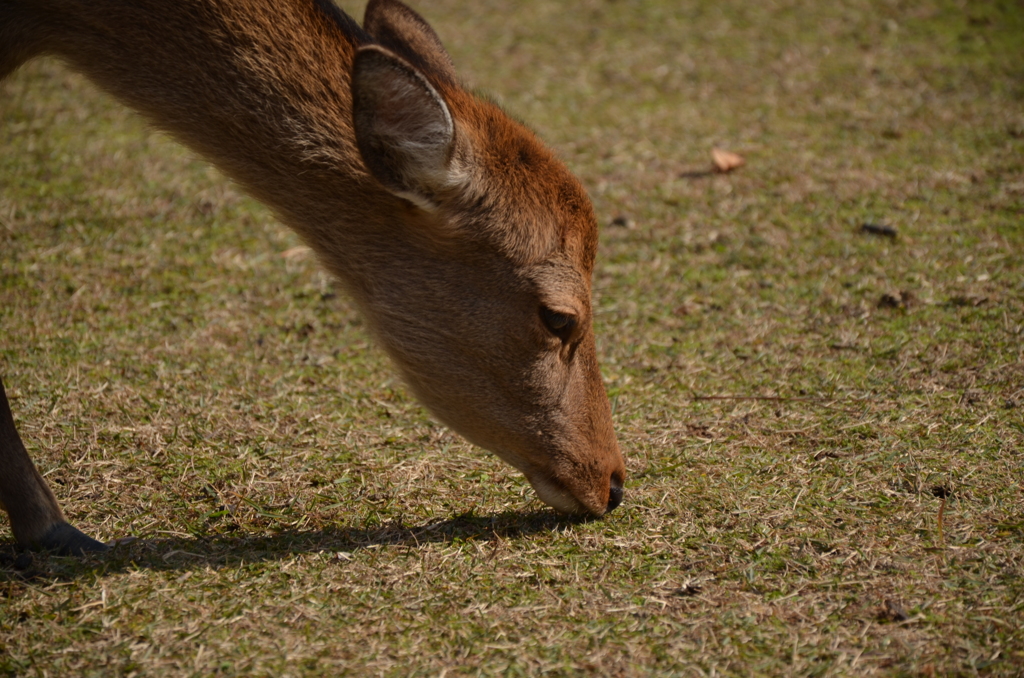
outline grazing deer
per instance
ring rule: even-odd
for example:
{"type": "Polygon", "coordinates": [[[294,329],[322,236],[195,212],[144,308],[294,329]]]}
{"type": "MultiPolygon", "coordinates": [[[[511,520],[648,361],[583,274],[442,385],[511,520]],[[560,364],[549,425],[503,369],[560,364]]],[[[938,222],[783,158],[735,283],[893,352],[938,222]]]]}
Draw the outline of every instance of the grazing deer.
{"type": "MultiPolygon", "coordinates": [[[[34,55],[53,54],[209,160],[270,208],[314,250],[322,264],[343,283],[414,393],[442,422],[522,471],[543,501],[564,513],[599,516],[621,503],[625,470],[597,360],[592,322],[591,279],[597,241],[596,218],[583,187],[533,134],[493,105],[463,90],[438,36],[420,16],[397,0],[369,0],[362,28],[328,0],[0,0],[0,80],[34,55]]],[[[25,451],[0,383],[0,497],[19,545],[73,553],[107,548],[67,523],[55,498],[25,451]]]]}

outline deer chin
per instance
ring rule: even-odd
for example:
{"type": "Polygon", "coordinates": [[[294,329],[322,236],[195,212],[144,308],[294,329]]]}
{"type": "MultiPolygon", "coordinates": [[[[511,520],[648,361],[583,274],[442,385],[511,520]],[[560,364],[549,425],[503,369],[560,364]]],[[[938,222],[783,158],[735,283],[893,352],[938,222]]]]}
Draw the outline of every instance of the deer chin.
{"type": "Polygon", "coordinates": [[[600,517],[605,511],[596,511],[587,507],[568,491],[548,479],[527,475],[528,480],[534,489],[538,497],[545,503],[561,513],[574,516],[591,516],[600,517]]]}
{"type": "Polygon", "coordinates": [[[579,499],[558,480],[541,471],[532,463],[505,445],[495,445],[492,440],[482,439],[469,431],[461,430],[448,424],[455,430],[472,443],[491,452],[523,474],[531,485],[540,500],[560,513],[572,516],[589,517],[601,517],[608,511],[603,504],[592,508],[579,499]]]}

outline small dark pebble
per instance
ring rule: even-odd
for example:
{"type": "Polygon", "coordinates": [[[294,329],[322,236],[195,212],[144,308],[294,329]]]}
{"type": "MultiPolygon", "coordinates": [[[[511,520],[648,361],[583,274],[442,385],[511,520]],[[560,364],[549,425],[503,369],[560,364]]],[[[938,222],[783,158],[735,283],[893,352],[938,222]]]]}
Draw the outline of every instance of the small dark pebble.
{"type": "Polygon", "coordinates": [[[675,591],[674,595],[682,597],[691,597],[697,595],[702,591],[702,587],[697,584],[686,584],[675,591]]]}
{"type": "Polygon", "coordinates": [[[910,618],[901,606],[892,600],[886,599],[884,602],[884,609],[879,615],[879,620],[884,621],[900,622],[905,621],[910,618]]]}
{"type": "Polygon", "coordinates": [[[968,389],[962,395],[960,399],[960,403],[969,406],[979,403],[982,399],[984,394],[980,390],[968,389]]]}
{"type": "Polygon", "coordinates": [[[894,308],[905,309],[913,299],[913,294],[906,291],[898,291],[896,292],[883,294],[876,305],[880,308],[894,308]]]}
{"type": "Polygon", "coordinates": [[[634,221],[623,215],[618,215],[612,219],[611,226],[629,229],[635,228],[634,221]]]}
{"type": "Polygon", "coordinates": [[[1004,405],[1004,409],[1016,409],[1018,406],[1017,400],[1010,398],[1005,400],[1004,405]]]}
{"type": "Polygon", "coordinates": [[[874,235],[892,238],[897,238],[897,231],[894,227],[886,225],[866,222],[861,225],[862,232],[874,235]]]}
{"type": "Polygon", "coordinates": [[[902,306],[902,301],[898,294],[887,293],[882,295],[877,304],[878,308],[898,308],[902,306]]]}
{"type": "Polygon", "coordinates": [[[14,569],[21,571],[26,571],[33,567],[34,563],[34,559],[31,553],[26,552],[17,556],[14,561],[14,569]]]}

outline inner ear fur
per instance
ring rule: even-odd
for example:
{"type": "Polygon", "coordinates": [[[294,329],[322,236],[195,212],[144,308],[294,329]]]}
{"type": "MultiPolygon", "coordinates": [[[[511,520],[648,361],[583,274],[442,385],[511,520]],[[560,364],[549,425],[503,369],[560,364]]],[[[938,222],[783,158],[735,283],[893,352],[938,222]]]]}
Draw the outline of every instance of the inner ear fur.
{"type": "Polygon", "coordinates": [[[406,5],[398,0],[370,0],[366,8],[364,19],[364,30],[372,36],[378,43],[398,55],[431,77],[441,78],[454,83],[456,78],[453,62],[433,29],[422,17],[406,5]]]}
{"type": "Polygon", "coordinates": [[[446,102],[424,75],[406,61],[380,46],[370,45],[359,49],[355,58],[352,81],[354,129],[358,148],[368,169],[391,192],[429,210],[436,208],[435,195],[453,185],[452,159],[456,143],[454,122],[446,102]]]}

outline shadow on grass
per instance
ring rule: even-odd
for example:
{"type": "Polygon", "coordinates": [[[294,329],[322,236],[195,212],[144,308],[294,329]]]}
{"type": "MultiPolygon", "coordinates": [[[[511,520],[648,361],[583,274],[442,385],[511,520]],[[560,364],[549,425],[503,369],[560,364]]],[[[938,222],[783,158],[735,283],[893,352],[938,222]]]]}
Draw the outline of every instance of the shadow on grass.
{"type": "Polygon", "coordinates": [[[238,566],[244,563],[272,561],[303,553],[336,552],[353,552],[364,548],[381,546],[417,548],[427,544],[472,541],[488,542],[555,530],[561,527],[587,522],[587,518],[563,517],[547,509],[528,512],[507,511],[490,515],[466,514],[417,526],[395,521],[372,527],[339,526],[320,530],[298,531],[285,530],[269,534],[220,534],[208,536],[125,540],[107,552],[78,558],[53,556],[45,553],[23,554],[14,543],[0,545],[0,582],[60,580],[67,581],[83,577],[122,572],[130,569],[181,570],[210,567],[215,569],[238,566]]]}

